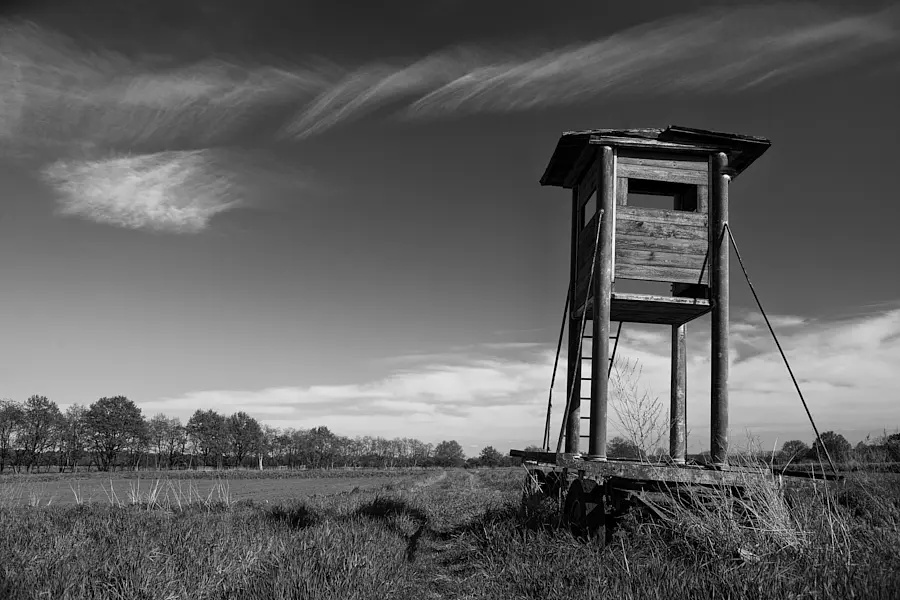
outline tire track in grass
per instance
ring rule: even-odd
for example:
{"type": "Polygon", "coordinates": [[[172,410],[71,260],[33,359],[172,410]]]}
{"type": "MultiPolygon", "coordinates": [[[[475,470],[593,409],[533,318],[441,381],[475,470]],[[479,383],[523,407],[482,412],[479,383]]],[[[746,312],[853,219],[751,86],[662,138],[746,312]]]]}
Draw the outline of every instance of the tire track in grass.
{"type": "Polygon", "coordinates": [[[473,594],[477,595],[477,586],[483,575],[474,559],[478,552],[476,537],[483,526],[482,520],[490,513],[502,508],[511,493],[498,488],[496,477],[499,473],[471,471],[453,471],[440,480],[450,479],[438,490],[430,486],[421,490],[416,501],[429,515],[429,522],[422,532],[414,568],[427,590],[423,598],[469,597],[473,594]]]}

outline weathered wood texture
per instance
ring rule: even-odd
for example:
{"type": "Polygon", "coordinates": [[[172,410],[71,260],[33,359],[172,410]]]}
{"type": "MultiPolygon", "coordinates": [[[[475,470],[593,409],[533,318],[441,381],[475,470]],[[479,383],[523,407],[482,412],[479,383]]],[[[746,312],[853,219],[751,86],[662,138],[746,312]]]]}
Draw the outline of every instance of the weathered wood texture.
{"type": "Polygon", "coordinates": [[[687,373],[686,324],[672,326],[671,359],[670,412],[670,458],[677,464],[684,464],[686,454],[686,417],[687,373]]]}
{"type": "MultiPolygon", "coordinates": [[[[710,311],[710,300],[699,298],[684,298],[643,294],[635,294],[615,292],[611,296],[610,321],[670,325],[677,325],[686,323],[703,315],[710,311]]],[[[588,314],[587,318],[591,319],[593,315],[593,299],[589,299],[586,307],[588,314]]],[[[574,314],[579,318],[584,307],[578,307],[574,314]]]]}
{"type": "Polygon", "coordinates": [[[590,137],[589,144],[594,145],[610,145],[620,148],[631,148],[641,150],[646,149],[669,153],[676,153],[696,156],[715,152],[720,149],[713,145],[693,143],[681,143],[639,138],[599,135],[590,137]]]}
{"type": "Polygon", "coordinates": [[[648,151],[644,150],[638,151],[622,148],[617,152],[618,166],[627,165],[645,166],[652,168],[657,168],[692,171],[705,173],[709,172],[708,156],[701,154],[693,156],[648,151]]]}
{"type": "Polygon", "coordinates": [[[600,229],[599,250],[593,285],[595,301],[593,324],[591,379],[591,397],[589,435],[589,454],[597,459],[606,460],[607,427],[608,415],[608,380],[606,369],[609,359],[610,313],[614,256],[615,188],[615,153],[611,147],[603,146],[599,154],[597,170],[600,229]]]}
{"type": "Polygon", "coordinates": [[[706,185],[708,181],[708,162],[706,157],[669,155],[621,149],[619,156],[617,170],[617,176],[646,180],[701,185],[706,185]]]}
{"type": "Polygon", "coordinates": [[[617,177],[616,184],[616,202],[617,206],[627,206],[628,202],[627,202],[629,190],[629,181],[627,177],[617,177]]]}
{"type": "MultiPolygon", "coordinates": [[[[604,462],[584,460],[575,453],[556,454],[549,452],[536,452],[512,449],[509,456],[521,458],[526,461],[545,464],[572,471],[584,471],[586,475],[607,478],[617,477],[635,481],[660,482],[676,484],[719,485],[739,486],[746,485],[755,478],[773,479],[774,474],[769,467],[738,467],[706,468],[695,465],[650,464],[634,461],[611,459],[604,462]]],[[[844,477],[830,473],[793,471],[782,473],[786,478],[835,480],[840,481],[844,477]]]]}
{"type": "Polygon", "coordinates": [[[698,212],[705,213],[709,213],[708,202],[708,185],[697,186],[697,196],[698,212]]]}
{"type": "Polygon", "coordinates": [[[728,357],[729,335],[729,240],[724,230],[729,215],[728,196],[729,176],[727,172],[728,158],[725,153],[717,153],[711,157],[712,176],[710,232],[711,243],[710,288],[713,309],[711,317],[711,437],[710,454],[714,464],[726,464],[728,444],[728,385],[729,365],[728,357]]]}
{"type": "MultiPolygon", "coordinates": [[[[657,209],[641,208],[621,205],[616,207],[615,226],[615,278],[708,285],[709,270],[707,254],[709,237],[708,218],[706,214],[657,209]]],[[[595,216],[581,231],[578,240],[576,282],[576,306],[583,304],[594,246],[597,225],[595,216]]]]}

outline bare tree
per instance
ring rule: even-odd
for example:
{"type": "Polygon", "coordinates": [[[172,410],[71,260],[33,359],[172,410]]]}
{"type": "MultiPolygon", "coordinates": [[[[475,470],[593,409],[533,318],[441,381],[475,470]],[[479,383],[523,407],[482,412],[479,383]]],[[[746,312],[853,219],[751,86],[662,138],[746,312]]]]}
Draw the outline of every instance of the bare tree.
{"type": "Polygon", "coordinates": [[[63,464],[74,472],[78,463],[85,451],[87,443],[87,436],[85,420],[87,408],[76,403],[69,406],[63,416],[59,437],[61,459],[60,464],[62,470],[63,464]]]}
{"type": "Polygon", "coordinates": [[[616,417],[614,424],[627,440],[639,449],[641,460],[648,460],[655,450],[663,444],[667,430],[666,416],[663,405],[657,397],[651,395],[650,391],[639,387],[639,381],[642,370],[636,361],[625,360],[623,365],[614,364],[613,375],[610,380],[611,404],[616,417]]]}
{"type": "Polygon", "coordinates": [[[176,417],[170,417],[166,429],[166,436],[164,440],[164,449],[166,457],[166,465],[170,470],[175,462],[176,457],[183,457],[186,453],[186,447],[188,442],[186,430],[180,419],[176,417]]]}

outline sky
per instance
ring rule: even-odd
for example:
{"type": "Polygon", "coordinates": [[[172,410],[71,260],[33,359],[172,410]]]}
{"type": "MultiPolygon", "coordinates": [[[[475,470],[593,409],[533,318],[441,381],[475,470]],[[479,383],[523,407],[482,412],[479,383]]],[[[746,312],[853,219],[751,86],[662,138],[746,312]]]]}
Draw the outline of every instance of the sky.
{"type": "MultiPolygon", "coordinates": [[[[326,426],[341,435],[457,439],[471,456],[488,444],[504,451],[541,441],[568,272],[570,192],[537,183],[562,131],[677,125],[768,137],[772,148],[732,183],[730,221],[739,249],[820,429],[840,432],[852,442],[900,427],[900,289],[895,170],[900,162],[900,9],[888,2],[569,2],[432,0],[382,3],[208,0],[37,1],[0,4],[0,334],[0,396],[21,400],[40,393],[65,406],[114,395],[127,395],[148,417],[160,412],[187,420],[196,409],[241,410],[276,428],[326,426]]],[[[733,449],[752,442],[766,448],[814,436],[794,387],[733,257],[730,438],[733,449]]],[[[692,453],[709,447],[709,317],[688,324],[688,442],[692,453]]],[[[641,365],[640,386],[667,407],[669,390],[669,327],[625,325],[618,356],[641,365]]],[[[558,382],[552,391],[555,440],[567,391],[558,382]]]]}

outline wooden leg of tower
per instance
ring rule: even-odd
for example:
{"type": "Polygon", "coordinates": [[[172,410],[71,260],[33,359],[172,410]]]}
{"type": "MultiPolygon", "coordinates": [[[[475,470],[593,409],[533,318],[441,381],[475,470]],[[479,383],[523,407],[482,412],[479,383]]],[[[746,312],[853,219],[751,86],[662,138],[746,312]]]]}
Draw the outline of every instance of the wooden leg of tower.
{"type": "Polygon", "coordinates": [[[724,229],[728,221],[728,192],[729,176],[724,172],[727,165],[727,157],[723,152],[712,156],[712,188],[710,228],[711,255],[710,286],[712,304],[711,323],[711,460],[713,465],[720,466],[727,464],[728,438],[728,376],[729,366],[728,355],[729,333],[729,240],[724,229]]]}
{"type": "Polygon", "coordinates": [[[598,208],[603,211],[601,222],[600,241],[593,284],[594,292],[593,316],[591,410],[589,445],[589,454],[591,459],[605,461],[607,441],[608,378],[611,296],[612,291],[613,243],[615,220],[615,156],[612,147],[603,146],[599,154],[598,167],[598,208]]]}
{"type": "Polygon", "coordinates": [[[686,372],[687,365],[686,354],[686,325],[672,325],[671,370],[670,439],[670,456],[675,464],[684,464],[686,455],[686,385],[687,381],[686,372]]]}

